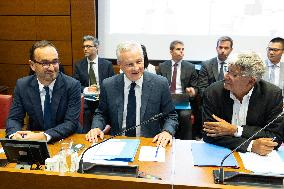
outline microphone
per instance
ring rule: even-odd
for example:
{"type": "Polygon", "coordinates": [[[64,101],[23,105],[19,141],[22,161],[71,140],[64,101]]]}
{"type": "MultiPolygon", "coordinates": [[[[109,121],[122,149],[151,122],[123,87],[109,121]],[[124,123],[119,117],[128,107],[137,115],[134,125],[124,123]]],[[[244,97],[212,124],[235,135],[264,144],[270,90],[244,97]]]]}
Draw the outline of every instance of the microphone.
{"type": "MultiPolygon", "coordinates": [[[[83,162],[83,157],[86,152],[90,149],[109,140],[115,138],[113,137],[119,136],[124,133],[131,130],[135,129],[140,126],[145,125],[151,122],[159,119],[167,115],[166,113],[161,113],[154,115],[154,116],[147,120],[137,125],[131,127],[127,129],[125,129],[120,132],[119,132],[116,134],[108,138],[103,140],[104,141],[99,142],[94,145],[92,145],[86,149],[85,149],[81,155],[81,157],[79,163],[79,168],[78,172],[80,173],[84,173],[83,162]]],[[[88,167],[87,169],[89,169],[88,167]]]]}
{"type": "Polygon", "coordinates": [[[223,165],[225,160],[232,154],[236,151],[247,142],[250,140],[259,133],[264,130],[277,120],[279,118],[284,115],[284,111],[282,112],[275,118],[267,124],[262,128],[256,132],[251,136],[239,145],[224,157],[221,162],[219,170],[219,178],[216,179],[216,183],[219,184],[224,184],[224,169],[223,165]]]}

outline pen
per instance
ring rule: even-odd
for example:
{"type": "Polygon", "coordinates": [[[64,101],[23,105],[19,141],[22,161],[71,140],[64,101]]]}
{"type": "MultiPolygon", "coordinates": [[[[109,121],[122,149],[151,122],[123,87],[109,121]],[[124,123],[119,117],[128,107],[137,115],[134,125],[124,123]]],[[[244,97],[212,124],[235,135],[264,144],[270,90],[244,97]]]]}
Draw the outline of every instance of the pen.
{"type": "Polygon", "coordinates": [[[158,146],[155,153],[155,158],[157,158],[159,147],[160,146],[158,146]]]}

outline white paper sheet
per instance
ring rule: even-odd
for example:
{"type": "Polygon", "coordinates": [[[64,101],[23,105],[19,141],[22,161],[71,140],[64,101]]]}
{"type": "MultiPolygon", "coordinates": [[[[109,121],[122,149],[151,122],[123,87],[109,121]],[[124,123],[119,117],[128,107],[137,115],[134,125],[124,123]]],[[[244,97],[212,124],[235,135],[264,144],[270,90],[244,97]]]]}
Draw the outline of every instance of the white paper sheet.
{"type": "Polygon", "coordinates": [[[274,149],[271,153],[265,156],[261,156],[255,153],[250,152],[244,153],[239,153],[244,165],[245,169],[249,170],[255,173],[268,174],[266,173],[273,174],[284,174],[284,163],[281,159],[277,152],[274,149]]]}
{"type": "Polygon", "coordinates": [[[165,148],[161,147],[158,148],[158,152],[157,149],[157,147],[147,146],[142,146],[140,150],[139,159],[139,161],[150,161],[161,162],[165,162],[165,148]]]}

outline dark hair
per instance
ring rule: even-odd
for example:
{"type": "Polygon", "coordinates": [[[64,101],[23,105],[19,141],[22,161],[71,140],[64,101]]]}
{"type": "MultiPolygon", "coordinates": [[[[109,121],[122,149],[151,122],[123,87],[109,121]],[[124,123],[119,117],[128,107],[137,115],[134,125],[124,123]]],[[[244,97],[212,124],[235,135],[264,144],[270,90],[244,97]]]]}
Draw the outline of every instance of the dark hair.
{"type": "Polygon", "coordinates": [[[173,50],[177,44],[182,44],[183,45],[185,44],[181,41],[179,40],[175,40],[171,42],[170,45],[170,50],[173,50]]]}
{"type": "Polygon", "coordinates": [[[229,41],[231,45],[230,44],[231,49],[233,46],[233,42],[232,38],[231,38],[228,36],[224,36],[220,37],[217,41],[217,48],[219,44],[219,42],[229,41]]]}
{"type": "Polygon", "coordinates": [[[99,46],[99,42],[98,39],[90,35],[85,35],[83,38],[83,42],[88,41],[92,41],[94,46],[97,47],[99,46]]]}
{"type": "Polygon", "coordinates": [[[54,47],[57,51],[57,48],[50,42],[46,40],[43,40],[39,41],[33,44],[29,51],[29,56],[30,60],[34,60],[34,53],[37,48],[41,48],[49,46],[54,47]]]}
{"type": "Polygon", "coordinates": [[[143,50],[144,62],[144,69],[146,69],[148,67],[149,63],[148,57],[147,54],[146,47],[145,46],[141,44],[142,52],[143,50]]]}
{"type": "Polygon", "coordinates": [[[280,37],[276,37],[274,38],[269,42],[276,43],[281,43],[282,44],[282,48],[284,48],[284,39],[280,37]]]}

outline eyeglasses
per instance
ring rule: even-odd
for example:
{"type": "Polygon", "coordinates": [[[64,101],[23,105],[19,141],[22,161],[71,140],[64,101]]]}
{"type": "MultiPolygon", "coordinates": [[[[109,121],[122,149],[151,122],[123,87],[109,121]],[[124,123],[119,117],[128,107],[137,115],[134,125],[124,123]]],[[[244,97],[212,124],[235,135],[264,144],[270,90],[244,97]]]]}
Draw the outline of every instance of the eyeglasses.
{"type": "Polygon", "coordinates": [[[277,52],[283,50],[284,50],[284,49],[281,49],[268,47],[265,49],[270,52],[270,51],[277,52]]]}
{"type": "Polygon", "coordinates": [[[44,68],[49,68],[51,64],[54,66],[58,66],[56,65],[60,64],[59,59],[55,59],[51,61],[49,61],[45,60],[40,62],[35,60],[33,60],[33,62],[39,64],[44,68]]]}
{"type": "Polygon", "coordinates": [[[96,46],[86,45],[85,45],[81,47],[84,49],[87,48],[88,49],[96,46]]]}

